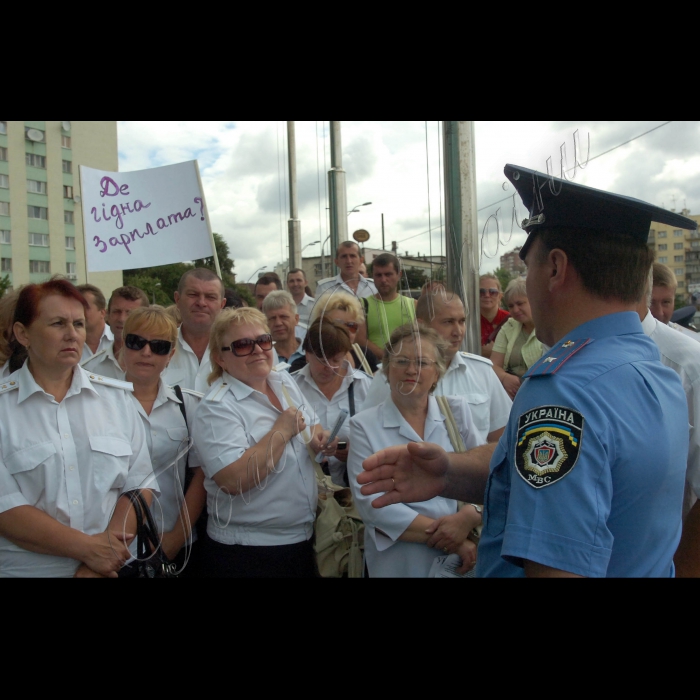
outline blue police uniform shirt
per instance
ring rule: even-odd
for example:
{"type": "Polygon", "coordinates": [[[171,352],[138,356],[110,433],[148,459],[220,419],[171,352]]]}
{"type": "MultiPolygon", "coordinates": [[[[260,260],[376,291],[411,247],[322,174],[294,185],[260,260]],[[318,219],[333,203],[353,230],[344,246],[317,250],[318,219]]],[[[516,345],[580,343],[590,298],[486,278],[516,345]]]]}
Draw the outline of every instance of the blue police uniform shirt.
{"type": "Polygon", "coordinates": [[[485,520],[477,568],[478,577],[523,577],[525,560],[586,577],[672,577],[675,573],[673,558],[681,538],[684,483],[689,441],[687,404],[678,375],[661,365],[657,346],[644,335],[637,313],[617,313],[588,322],[570,333],[529,371],[515,401],[508,426],[494,454],[485,499],[485,520]]]}

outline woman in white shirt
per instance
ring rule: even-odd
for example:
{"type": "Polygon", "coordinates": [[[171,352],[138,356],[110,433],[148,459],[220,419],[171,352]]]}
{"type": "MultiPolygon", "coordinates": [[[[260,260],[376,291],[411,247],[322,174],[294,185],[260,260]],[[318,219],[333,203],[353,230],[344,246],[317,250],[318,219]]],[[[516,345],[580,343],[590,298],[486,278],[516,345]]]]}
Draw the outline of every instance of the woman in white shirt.
{"type": "Polygon", "coordinates": [[[202,555],[202,576],[222,578],[301,578],[315,576],[312,540],[318,493],[315,472],[305,442],[307,436],[314,455],[322,451],[328,457],[334,456],[336,443],[326,449],[328,434],[312,421],[308,412],[303,409],[304,399],[292,377],[286,372],[273,372],[272,340],[265,316],[256,309],[224,310],[214,323],[211,334],[210,352],[214,369],[210,378],[211,388],[196,413],[193,436],[202,460],[208,501],[209,520],[202,555]]]}
{"type": "Polygon", "coordinates": [[[79,367],[86,335],[85,324],[86,301],[73,285],[63,280],[53,280],[41,285],[30,285],[21,291],[15,312],[14,335],[28,353],[28,362],[0,384],[0,577],[115,577],[130,556],[128,547],[135,534],[135,520],[129,500],[119,496],[132,489],[156,488],[143,427],[124,383],[91,376],[79,367]]]}
{"type": "Polygon", "coordinates": [[[160,494],[151,507],[162,541],[162,552],[181,570],[186,565],[183,575],[188,575],[196,570],[196,545],[192,544],[191,535],[205,505],[204,476],[196,449],[192,447],[189,451],[191,430],[201,395],[180,388],[180,399],[175,390],[164,383],[161,377],[173,356],[178,332],[174,321],[164,309],[153,307],[137,309],[130,314],[124,327],[122,357],[126,371],[126,378],[134,387],[132,398],[143,423],[153,467],[160,489],[160,494]]]}
{"type": "Polygon", "coordinates": [[[342,410],[349,415],[338,436],[340,445],[335,457],[329,460],[327,466],[335,484],[348,487],[347,467],[350,418],[361,411],[372,381],[366,373],[354,369],[346,358],[352,347],[349,336],[343,325],[336,325],[327,320],[318,319],[310,328],[304,342],[307,365],[293,376],[306,400],[307,408],[321,425],[328,430],[333,430],[342,410]]]}
{"type": "MultiPolygon", "coordinates": [[[[432,393],[446,370],[447,344],[432,330],[420,324],[401,327],[392,334],[383,363],[391,388],[391,399],[381,405],[358,414],[351,422],[350,456],[348,466],[350,483],[358,510],[366,525],[365,554],[369,576],[373,578],[427,578],[437,558],[449,554],[458,554],[462,561],[461,573],[465,573],[474,567],[476,560],[476,545],[468,539],[470,534],[481,522],[481,514],[475,506],[467,505],[459,512],[457,501],[437,497],[425,503],[395,505],[379,510],[372,508],[373,497],[363,496],[357,483],[363,461],[380,450],[409,442],[426,442],[438,444],[450,452],[454,451],[447,429],[445,417],[432,393]]],[[[448,400],[465,447],[470,449],[481,444],[465,397],[450,397],[448,400]]]]}

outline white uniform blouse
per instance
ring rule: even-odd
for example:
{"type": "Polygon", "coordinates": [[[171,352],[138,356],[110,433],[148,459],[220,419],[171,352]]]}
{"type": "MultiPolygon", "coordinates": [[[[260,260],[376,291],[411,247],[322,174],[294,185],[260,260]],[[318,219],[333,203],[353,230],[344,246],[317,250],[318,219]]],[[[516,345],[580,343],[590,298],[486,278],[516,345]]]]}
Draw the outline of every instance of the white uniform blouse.
{"type": "MultiPolygon", "coordinates": [[[[44,512],[62,524],[90,535],[105,532],[119,495],[133,489],[147,488],[158,492],[142,423],[126,390],[109,385],[109,380],[98,381],[80,368],[76,368],[68,394],[60,404],[40,388],[25,365],[0,385],[0,514],[24,506],[32,506],[44,512]]],[[[0,537],[0,577],[73,577],[80,563],[72,559],[31,553],[0,537]]]]}
{"type": "MultiPolygon", "coordinates": [[[[394,505],[381,509],[374,509],[371,505],[376,496],[367,497],[361,494],[357,478],[362,471],[362,463],[369,457],[382,449],[414,442],[425,442],[439,445],[449,452],[454,452],[441,411],[435,398],[430,396],[424,439],[419,436],[403,417],[391,400],[381,405],[362,412],[351,421],[350,453],[348,467],[351,487],[357,508],[366,526],[365,556],[370,578],[427,578],[434,562],[442,553],[423,544],[402,542],[400,538],[419,514],[434,519],[456,514],[458,507],[457,501],[437,497],[424,503],[394,505]]],[[[467,450],[485,443],[479,439],[472,419],[469,405],[464,397],[449,397],[450,405],[467,450]]]]}
{"type": "MultiPolygon", "coordinates": [[[[365,399],[373,380],[362,371],[357,371],[346,362],[345,364],[348,374],[330,402],[317,385],[312,376],[308,365],[293,375],[305,399],[306,408],[312,415],[312,422],[320,424],[325,430],[333,430],[342,410],[346,410],[350,414],[349,388],[352,384],[354,388],[355,415],[363,410],[365,399]]],[[[335,458],[331,458],[329,462],[329,469],[334,482],[338,485],[344,486],[345,465],[335,458]]],[[[338,436],[340,441],[349,441],[350,431],[350,418],[348,418],[338,436]]]]}
{"type": "Polygon", "coordinates": [[[146,439],[153,467],[160,489],[160,497],[155,498],[151,508],[160,533],[172,531],[179,523],[179,517],[182,506],[188,454],[190,469],[201,467],[201,460],[194,445],[189,452],[177,460],[178,456],[187,449],[200,398],[184,390],[183,395],[187,418],[187,425],[181,411],[181,405],[174,391],[161,381],[158,394],[150,415],[147,415],[141,404],[132,394],[131,397],[144,425],[146,439]]]}
{"type": "Polygon", "coordinates": [[[9,377],[10,373],[9,364],[9,359],[2,367],[0,370],[0,379],[5,379],[3,378],[9,377]]]}
{"type": "Polygon", "coordinates": [[[200,363],[197,356],[189,345],[184,339],[180,328],[176,345],[176,351],[168,367],[162,375],[163,381],[169,386],[179,385],[184,388],[196,391],[203,394],[209,391],[208,378],[212,371],[209,348],[207,348],[200,363]]]}
{"type": "MultiPolygon", "coordinates": [[[[506,426],[509,419],[512,403],[494,371],[490,360],[472,354],[458,352],[453,359],[445,376],[438,385],[435,392],[435,396],[463,396],[467,399],[480,439],[486,442],[488,435],[506,426]]],[[[379,371],[375,376],[365,403],[365,408],[377,406],[390,399],[391,391],[383,371],[379,371]]]]}
{"type": "MultiPolygon", "coordinates": [[[[315,473],[302,437],[298,436],[288,443],[282,458],[268,478],[258,487],[234,498],[220,490],[213,479],[215,475],[236,461],[270,431],[280,414],[266,396],[225,373],[211,388],[200,404],[195,417],[193,436],[203,463],[209,510],[208,535],[214,540],[225,545],[272,546],[296,544],[309,540],[312,536],[318,497],[315,473]]],[[[305,400],[289,373],[272,371],[267,381],[284,409],[290,408],[282,391],[282,384],[286,386],[291,399],[302,412],[308,426],[314,425],[307,412],[300,408],[305,400]]]]}
{"type": "Polygon", "coordinates": [[[84,345],[81,361],[82,364],[114,343],[114,335],[109,325],[105,325],[103,333],[98,345],[96,352],[94,354],[87,343],[87,341],[84,345]]]}
{"type": "Polygon", "coordinates": [[[85,361],[81,362],[82,368],[90,374],[94,374],[99,377],[105,377],[115,379],[121,381],[125,381],[125,372],[119,364],[114,352],[114,344],[112,341],[108,346],[85,361]]]}

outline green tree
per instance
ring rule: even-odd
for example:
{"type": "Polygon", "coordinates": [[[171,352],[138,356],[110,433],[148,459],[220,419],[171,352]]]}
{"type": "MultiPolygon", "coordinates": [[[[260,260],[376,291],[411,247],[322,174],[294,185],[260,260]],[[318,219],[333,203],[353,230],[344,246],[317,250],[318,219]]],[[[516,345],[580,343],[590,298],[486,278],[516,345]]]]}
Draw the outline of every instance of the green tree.
{"type": "Polygon", "coordinates": [[[1,299],[11,286],[11,283],[8,275],[6,275],[0,279],[0,297],[1,299]]]}
{"type": "Polygon", "coordinates": [[[407,279],[410,290],[421,290],[427,281],[427,278],[424,270],[420,268],[411,267],[405,269],[405,278],[403,274],[401,279],[402,287],[407,279]]]}
{"type": "Polygon", "coordinates": [[[137,275],[126,278],[124,283],[138,288],[145,292],[150,302],[162,305],[166,307],[171,305],[174,301],[167,293],[163,291],[161,282],[156,277],[141,275],[137,275]]]}
{"type": "MultiPolygon", "coordinates": [[[[217,233],[213,233],[215,245],[221,271],[222,278],[226,287],[233,288],[236,284],[234,269],[235,269],[235,261],[231,258],[231,254],[229,246],[221,235],[217,233]]],[[[194,266],[198,268],[205,268],[216,272],[216,265],[213,257],[209,257],[194,261],[194,266]]]]}
{"type": "Polygon", "coordinates": [[[490,273],[498,279],[501,285],[502,290],[505,291],[507,287],[514,278],[515,280],[515,276],[510,273],[506,270],[502,268],[498,268],[492,273],[490,273]]]}
{"type": "Polygon", "coordinates": [[[184,273],[193,268],[192,264],[182,263],[177,263],[170,265],[124,271],[124,284],[138,287],[144,290],[152,301],[154,290],[158,302],[164,305],[174,304],[174,294],[178,287],[180,279],[184,273]]]}

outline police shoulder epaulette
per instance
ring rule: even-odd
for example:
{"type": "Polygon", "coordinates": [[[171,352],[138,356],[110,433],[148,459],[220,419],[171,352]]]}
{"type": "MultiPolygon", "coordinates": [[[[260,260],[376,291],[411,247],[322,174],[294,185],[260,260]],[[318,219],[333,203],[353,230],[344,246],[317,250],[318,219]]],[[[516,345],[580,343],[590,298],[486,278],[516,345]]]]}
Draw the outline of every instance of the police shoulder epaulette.
{"type": "Polygon", "coordinates": [[[523,377],[523,379],[553,375],[560,371],[563,366],[576,354],[593,341],[592,339],[580,339],[568,341],[560,345],[554,347],[549,353],[530,368],[523,377]]]}
{"type": "Polygon", "coordinates": [[[205,394],[203,393],[181,387],[181,390],[183,394],[187,394],[196,397],[200,399],[204,398],[205,394]]]}
{"type": "Polygon", "coordinates": [[[479,361],[488,365],[489,366],[494,366],[491,360],[478,355],[465,352],[461,352],[460,355],[466,359],[479,361]]]}
{"type": "Polygon", "coordinates": [[[213,385],[211,391],[204,397],[204,401],[214,403],[220,403],[230,388],[230,385],[221,379],[217,383],[213,385]]]}
{"type": "Polygon", "coordinates": [[[82,361],[81,365],[84,369],[88,364],[97,359],[108,352],[108,348],[104,348],[104,349],[95,354],[94,355],[83,362],[82,361]]]}
{"type": "Polygon", "coordinates": [[[134,388],[132,383],[94,374],[88,373],[88,377],[91,382],[95,384],[101,385],[133,392],[134,388]]]}
{"type": "Polygon", "coordinates": [[[8,381],[0,383],[0,395],[15,390],[19,388],[19,383],[15,380],[11,380],[13,381],[8,381]]]}
{"type": "Polygon", "coordinates": [[[274,367],[272,369],[273,372],[281,373],[291,368],[291,365],[287,363],[282,362],[274,367]]]}
{"type": "Polygon", "coordinates": [[[337,282],[337,278],[334,277],[330,278],[324,279],[317,283],[317,288],[327,284],[329,284],[337,282]]]}

